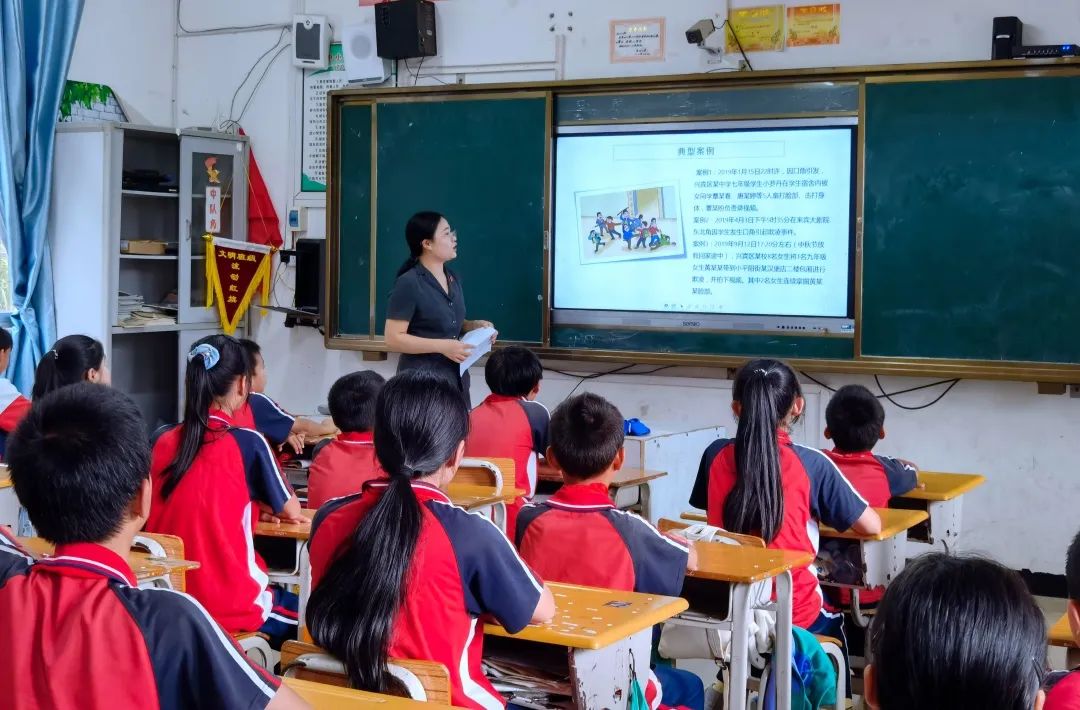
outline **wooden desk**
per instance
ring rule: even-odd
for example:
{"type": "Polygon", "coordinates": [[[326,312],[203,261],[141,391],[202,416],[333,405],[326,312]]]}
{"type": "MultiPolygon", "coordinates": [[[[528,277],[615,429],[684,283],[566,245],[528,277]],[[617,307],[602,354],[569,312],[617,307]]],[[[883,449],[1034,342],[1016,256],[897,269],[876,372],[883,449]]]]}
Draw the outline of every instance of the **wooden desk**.
{"type": "Polygon", "coordinates": [[[555,618],[546,624],[531,625],[512,637],[498,624],[485,624],[485,634],[568,648],[570,671],[577,708],[605,708],[624,707],[629,696],[630,669],[632,664],[638,681],[643,689],[648,679],[652,627],[688,609],[685,599],[551,583],[550,587],[557,603],[555,618]]]}
{"type": "Polygon", "coordinates": [[[298,694],[316,710],[347,710],[355,708],[382,708],[386,710],[422,710],[426,708],[447,708],[451,706],[418,701],[387,695],[362,691],[292,678],[285,678],[281,681],[298,694]]]}
{"type": "MultiPolygon", "coordinates": [[[[619,509],[625,510],[636,509],[645,519],[650,519],[651,490],[648,484],[652,481],[667,476],[667,472],[626,467],[617,472],[609,488],[609,493],[619,509]]],[[[562,484],[563,480],[560,472],[545,461],[537,464],[537,481],[562,484]]]]}
{"type": "Polygon", "coordinates": [[[0,525],[7,525],[14,531],[19,531],[19,515],[20,505],[15,493],[9,470],[6,465],[0,464],[0,525]]]}
{"type": "Polygon", "coordinates": [[[940,539],[947,550],[959,537],[962,525],[962,504],[964,495],[985,483],[985,477],[977,474],[965,474],[930,472],[918,472],[918,480],[922,486],[892,500],[890,506],[926,511],[929,515],[928,523],[924,531],[913,530],[909,536],[912,541],[933,544],[940,539]]]}
{"type": "Polygon", "coordinates": [[[859,540],[860,541],[883,541],[894,537],[927,520],[929,516],[925,511],[921,511],[886,508],[874,508],[881,519],[882,527],[880,532],[874,535],[865,535],[850,529],[842,532],[824,524],[820,524],[820,534],[822,538],[859,540]]]}
{"type": "MultiPolygon", "coordinates": [[[[171,589],[170,575],[174,572],[191,570],[200,568],[200,562],[188,560],[178,560],[154,556],[144,552],[130,551],[127,557],[127,561],[135,575],[140,587],[160,586],[171,589]]],[[[36,558],[40,558],[52,555],[54,550],[53,544],[39,537],[19,537],[18,542],[36,558]]]]}
{"type": "MultiPolygon", "coordinates": [[[[256,525],[253,535],[260,537],[294,540],[296,549],[295,562],[293,570],[277,569],[268,570],[268,576],[272,582],[285,585],[296,585],[299,589],[298,612],[298,630],[302,633],[305,628],[306,607],[311,591],[311,574],[309,553],[307,544],[311,533],[311,523],[273,523],[260,521],[256,525]]],[[[317,511],[310,509],[304,509],[300,512],[311,521],[314,517],[317,511]]]]}
{"type": "Polygon", "coordinates": [[[1050,646],[1062,647],[1066,649],[1066,669],[1071,669],[1080,664],[1080,650],[1072,634],[1067,614],[1063,614],[1048,630],[1048,642],[1050,646]]]}

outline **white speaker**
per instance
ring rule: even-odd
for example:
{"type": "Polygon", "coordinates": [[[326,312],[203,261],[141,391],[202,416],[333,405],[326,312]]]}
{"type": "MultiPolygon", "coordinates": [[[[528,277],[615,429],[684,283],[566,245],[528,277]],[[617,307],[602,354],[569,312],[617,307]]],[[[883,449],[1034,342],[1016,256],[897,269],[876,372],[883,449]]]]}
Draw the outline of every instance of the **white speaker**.
{"type": "Polygon", "coordinates": [[[378,57],[376,41],[376,26],[374,20],[374,14],[372,11],[372,21],[346,26],[343,30],[342,49],[347,78],[350,83],[363,84],[378,84],[384,82],[391,74],[391,61],[378,57]]]}
{"type": "Polygon", "coordinates": [[[330,31],[326,17],[314,15],[293,15],[293,65],[307,69],[324,69],[328,67],[329,57],[330,31]]]}

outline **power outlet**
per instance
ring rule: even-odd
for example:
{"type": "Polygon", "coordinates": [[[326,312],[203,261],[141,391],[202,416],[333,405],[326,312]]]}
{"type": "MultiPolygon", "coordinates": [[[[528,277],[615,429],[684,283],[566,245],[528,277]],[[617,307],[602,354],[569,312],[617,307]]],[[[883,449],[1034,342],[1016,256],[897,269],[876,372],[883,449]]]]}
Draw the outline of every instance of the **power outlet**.
{"type": "Polygon", "coordinates": [[[1068,387],[1068,393],[1070,398],[1080,398],[1080,384],[1069,384],[1068,387]]]}

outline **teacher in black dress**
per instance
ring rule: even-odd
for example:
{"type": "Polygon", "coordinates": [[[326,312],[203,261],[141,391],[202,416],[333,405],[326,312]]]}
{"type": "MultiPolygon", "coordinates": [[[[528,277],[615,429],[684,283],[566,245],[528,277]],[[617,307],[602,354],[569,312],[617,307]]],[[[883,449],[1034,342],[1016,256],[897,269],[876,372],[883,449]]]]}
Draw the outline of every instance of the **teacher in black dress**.
{"type": "Polygon", "coordinates": [[[397,372],[408,369],[421,368],[441,374],[459,386],[468,403],[470,382],[468,371],[459,376],[460,365],[471,353],[473,347],[458,340],[465,332],[484,327],[493,327],[489,321],[466,319],[466,308],[460,279],[445,265],[457,256],[457,236],[445,218],[437,212],[423,211],[412,216],[406,225],[405,236],[411,255],[400,268],[388,304],[384,332],[388,349],[401,354],[397,372]]]}

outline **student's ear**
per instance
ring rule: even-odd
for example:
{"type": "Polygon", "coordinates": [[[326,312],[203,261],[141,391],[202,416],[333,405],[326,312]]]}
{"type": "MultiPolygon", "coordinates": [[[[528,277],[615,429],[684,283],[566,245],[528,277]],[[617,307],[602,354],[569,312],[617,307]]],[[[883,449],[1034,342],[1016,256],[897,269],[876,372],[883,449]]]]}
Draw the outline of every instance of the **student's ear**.
{"type": "Polygon", "coordinates": [[[1046,697],[1046,694],[1044,690],[1040,689],[1037,693],[1035,699],[1033,710],[1043,710],[1044,705],[1046,697]]]}
{"type": "Polygon", "coordinates": [[[613,461],[612,465],[613,471],[619,471],[623,467],[625,459],[625,448],[620,448],[617,453],[613,461]]]}
{"type": "Polygon", "coordinates": [[[553,448],[550,446],[548,446],[545,453],[545,459],[548,465],[557,470],[561,472],[561,466],[557,460],[553,448]]]}
{"type": "Polygon", "coordinates": [[[864,702],[871,710],[876,710],[880,707],[878,701],[878,690],[876,686],[876,680],[875,669],[872,663],[865,666],[863,673],[863,680],[864,702]]]}
{"type": "Polygon", "coordinates": [[[1080,637],[1080,602],[1069,599],[1067,606],[1067,615],[1071,632],[1074,639],[1080,637]]]}
{"type": "Polygon", "coordinates": [[[884,427],[885,426],[882,426],[879,432],[879,440],[884,439],[886,436],[886,431],[884,427]]]}
{"type": "Polygon", "coordinates": [[[830,428],[827,426],[824,430],[823,434],[825,439],[827,440],[831,440],[832,438],[830,428]]]}
{"type": "Polygon", "coordinates": [[[132,502],[130,511],[133,518],[139,521],[139,528],[141,529],[143,523],[148,519],[151,508],[153,493],[151,478],[148,475],[143,481],[135,498],[132,502]]]}
{"type": "Polygon", "coordinates": [[[791,419],[796,419],[802,416],[805,409],[805,399],[801,395],[795,398],[790,411],[791,419]]]}
{"type": "Polygon", "coordinates": [[[465,446],[465,442],[463,439],[458,445],[450,464],[451,470],[456,473],[461,464],[464,457],[465,446]]]}
{"type": "Polygon", "coordinates": [[[534,402],[537,397],[540,390],[540,384],[538,381],[537,383],[528,394],[526,398],[534,402]]]}
{"type": "Polygon", "coordinates": [[[731,408],[733,415],[736,420],[740,418],[741,414],[741,402],[733,400],[731,404],[731,408]]]}

